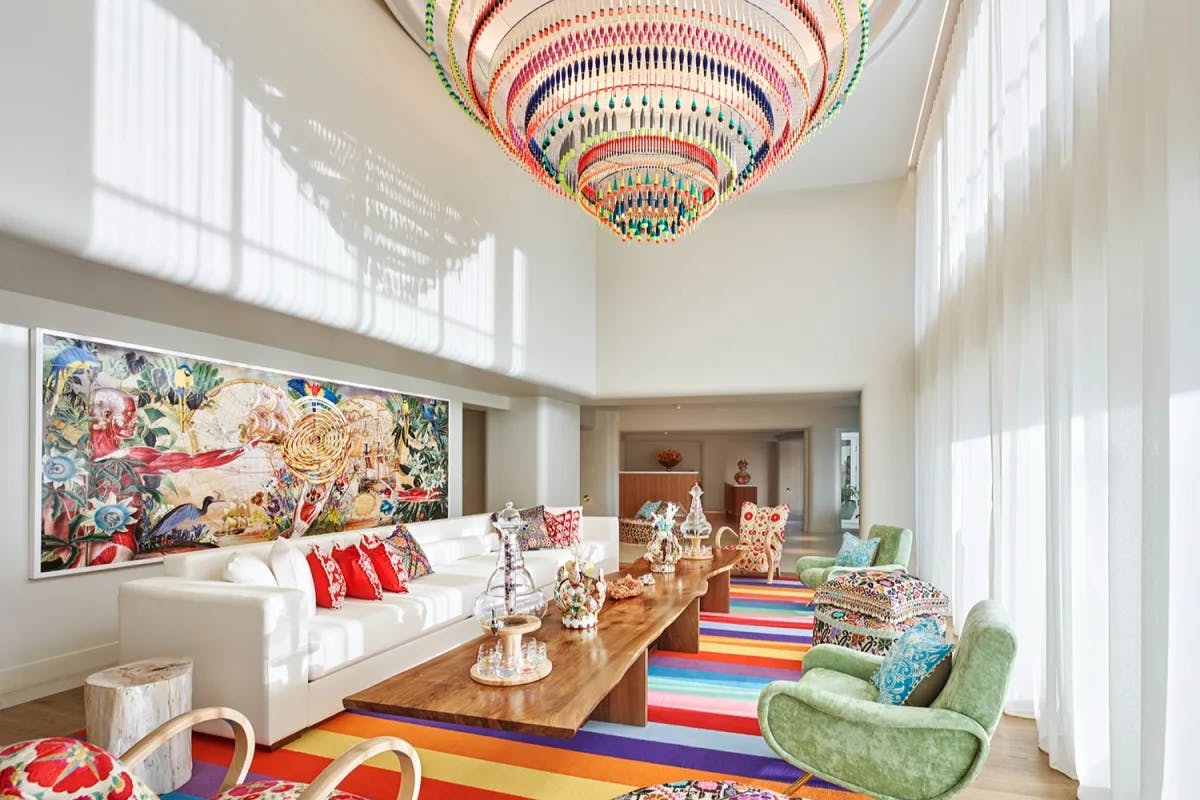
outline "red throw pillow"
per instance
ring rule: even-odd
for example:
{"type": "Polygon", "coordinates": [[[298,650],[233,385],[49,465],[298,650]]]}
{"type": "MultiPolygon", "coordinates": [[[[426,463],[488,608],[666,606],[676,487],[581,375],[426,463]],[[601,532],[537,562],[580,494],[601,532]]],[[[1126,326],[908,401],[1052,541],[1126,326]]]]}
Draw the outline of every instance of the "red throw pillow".
{"type": "Polygon", "coordinates": [[[337,562],[327,554],[314,547],[307,555],[306,559],[312,576],[316,595],[317,607],[337,609],[342,607],[347,591],[345,577],[337,562]]]}
{"type": "Polygon", "coordinates": [[[335,545],[332,552],[333,559],[338,563],[344,575],[348,597],[370,600],[382,600],[382,587],[377,573],[369,556],[356,545],[345,547],[335,545]]]}
{"type": "Polygon", "coordinates": [[[407,570],[399,553],[385,545],[382,541],[372,535],[366,535],[360,542],[359,547],[366,553],[374,567],[383,590],[390,592],[408,593],[408,575],[407,570]]]}
{"type": "Polygon", "coordinates": [[[581,512],[577,509],[571,509],[560,514],[556,514],[546,511],[544,516],[546,529],[550,539],[552,547],[568,549],[577,546],[580,542],[580,528],[581,512]]]}

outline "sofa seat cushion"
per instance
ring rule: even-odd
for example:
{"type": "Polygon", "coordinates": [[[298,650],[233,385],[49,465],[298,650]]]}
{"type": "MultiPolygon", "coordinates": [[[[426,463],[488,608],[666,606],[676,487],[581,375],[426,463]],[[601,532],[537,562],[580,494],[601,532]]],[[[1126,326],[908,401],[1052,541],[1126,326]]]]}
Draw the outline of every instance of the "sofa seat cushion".
{"type": "Polygon", "coordinates": [[[805,687],[819,690],[846,698],[866,701],[877,704],[879,691],[870,681],[861,679],[835,670],[820,668],[804,671],[803,681],[805,687]]]}

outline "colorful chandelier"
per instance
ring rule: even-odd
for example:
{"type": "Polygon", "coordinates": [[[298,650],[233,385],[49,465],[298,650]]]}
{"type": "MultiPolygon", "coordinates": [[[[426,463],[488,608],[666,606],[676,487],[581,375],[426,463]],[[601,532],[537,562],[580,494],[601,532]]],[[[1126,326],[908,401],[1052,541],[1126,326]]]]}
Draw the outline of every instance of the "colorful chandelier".
{"type": "Polygon", "coordinates": [[[836,113],[856,84],[865,59],[869,33],[868,2],[835,0],[427,0],[424,30],[429,53],[443,84],[461,108],[494,136],[506,151],[541,182],[575,200],[605,226],[626,240],[672,241],[715,210],[720,203],[750,189],[836,113]]]}

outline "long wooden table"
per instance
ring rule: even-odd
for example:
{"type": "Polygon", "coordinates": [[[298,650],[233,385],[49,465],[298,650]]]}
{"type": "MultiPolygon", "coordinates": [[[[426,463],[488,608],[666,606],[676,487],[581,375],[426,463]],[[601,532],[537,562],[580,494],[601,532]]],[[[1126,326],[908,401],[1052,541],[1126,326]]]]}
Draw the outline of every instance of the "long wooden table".
{"type": "MultiPolygon", "coordinates": [[[[605,603],[596,629],[579,631],[562,628],[559,611],[552,606],[535,638],[545,642],[554,671],[542,681],[517,687],[490,687],[474,683],[468,675],[485,635],[344,699],[346,708],[565,738],[573,737],[589,718],[645,727],[647,720],[647,656],[652,647],[679,652],[699,652],[699,611],[729,611],[730,568],[741,558],[741,551],[718,551],[710,561],[680,561],[674,574],[656,575],[655,584],[639,597],[605,603]]],[[[625,571],[639,577],[650,570],[641,558],[625,571]]]]}

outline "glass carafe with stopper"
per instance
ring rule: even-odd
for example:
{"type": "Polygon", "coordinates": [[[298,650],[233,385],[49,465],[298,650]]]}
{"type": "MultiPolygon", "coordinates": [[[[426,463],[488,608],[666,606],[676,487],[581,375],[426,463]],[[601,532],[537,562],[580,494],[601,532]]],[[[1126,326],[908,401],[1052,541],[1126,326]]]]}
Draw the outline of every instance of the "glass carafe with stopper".
{"type": "Polygon", "coordinates": [[[547,599],[536,586],[524,562],[517,535],[519,529],[524,522],[512,503],[508,502],[504,510],[499,513],[493,523],[500,535],[500,550],[496,568],[489,577],[485,591],[475,601],[475,616],[483,624],[493,619],[496,628],[502,627],[504,618],[520,615],[530,615],[541,618],[547,610],[547,599]]]}

